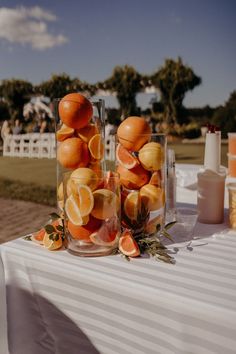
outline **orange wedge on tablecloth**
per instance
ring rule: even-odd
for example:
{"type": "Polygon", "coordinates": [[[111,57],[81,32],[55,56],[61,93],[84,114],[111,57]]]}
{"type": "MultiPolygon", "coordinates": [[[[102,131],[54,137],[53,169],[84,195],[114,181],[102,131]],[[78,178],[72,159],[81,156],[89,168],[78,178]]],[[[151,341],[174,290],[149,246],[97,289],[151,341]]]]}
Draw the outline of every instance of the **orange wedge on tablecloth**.
{"type": "Polygon", "coordinates": [[[140,255],[140,251],[139,247],[132,234],[129,230],[125,230],[122,234],[119,240],[119,248],[120,252],[127,256],[132,257],[136,257],[140,255]]]}

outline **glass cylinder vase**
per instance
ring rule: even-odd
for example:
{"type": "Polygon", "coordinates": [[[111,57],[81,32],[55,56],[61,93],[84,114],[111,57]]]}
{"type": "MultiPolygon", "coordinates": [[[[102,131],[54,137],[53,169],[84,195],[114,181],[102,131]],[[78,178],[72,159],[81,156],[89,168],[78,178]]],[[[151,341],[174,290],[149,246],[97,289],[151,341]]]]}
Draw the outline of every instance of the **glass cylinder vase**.
{"type": "Polygon", "coordinates": [[[150,134],[148,135],[140,135],[138,139],[141,143],[138,151],[129,150],[122,145],[117,136],[115,138],[115,159],[116,171],[120,174],[121,194],[121,223],[123,228],[129,228],[134,236],[158,234],[160,230],[164,227],[165,219],[166,182],[166,136],[163,134],[150,134]]]}
{"type": "Polygon", "coordinates": [[[81,95],[76,93],[77,94],[70,94],[61,99],[61,98],[54,100],[54,108],[57,158],[57,202],[59,209],[63,209],[62,175],[67,171],[72,171],[80,167],[87,167],[97,172],[98,174],[105,169],[104,150],[105,124],[105,107],[104,100],[100,99],[96,100],[88,99],[81,95]],[[84,99],[85,103],[80,101],[81,96],[84,99]],[[89,109],[91,113],[86,114],[89,109]],[[81,105],[84,104],[84,109],[81,105]],[[84,119],[86,120],[84,124],[84,119]]]}
{"type": "Polygon", "coordinates": [[[111,172],[101,172],[99,177],[95,172],[88,168],[79,168],[63,175],[64,207],[64,225],[67,242],[67,249],[70,253],[81,256],[103,256],[113,253],[117,248],[120,235],[120,194],[119,177],[117,173],[111,172]]]}

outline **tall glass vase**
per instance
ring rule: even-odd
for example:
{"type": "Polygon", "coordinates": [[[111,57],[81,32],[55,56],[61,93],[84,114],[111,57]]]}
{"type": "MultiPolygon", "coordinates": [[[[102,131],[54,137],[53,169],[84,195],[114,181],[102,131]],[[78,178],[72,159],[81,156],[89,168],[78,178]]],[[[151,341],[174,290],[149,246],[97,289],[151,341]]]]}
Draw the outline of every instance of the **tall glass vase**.
{"type": "MultiPolygon", "coordinates": [[[[78,168],[84,167],[94,170],[98,175],[105,170],[104,149],[105,127],[105,107],[104,100],[100,99],[96,100],[88,99],[92,106],[92,115],[86,125],[79,129],[68,126],[62,121],[62,117],[60,117],[60,103],[63,99],[59,98],[54,100],[54,109],[55,125],[57,157],[57,202],[59,210],[63,210],[63,173],[68,172],[72,172],[78,168]]],[[[66,113],[63,112],[66,118],[66,113]]],[[[66,120],[63,115],[63,120],[66,120]]]]}

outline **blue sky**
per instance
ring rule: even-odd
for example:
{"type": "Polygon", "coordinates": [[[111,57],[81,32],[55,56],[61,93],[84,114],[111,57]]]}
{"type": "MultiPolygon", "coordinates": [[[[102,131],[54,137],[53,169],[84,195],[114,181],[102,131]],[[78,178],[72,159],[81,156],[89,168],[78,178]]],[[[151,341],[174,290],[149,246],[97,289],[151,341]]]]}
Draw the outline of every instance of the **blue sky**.
{"type": "Polygon", "coordinates": [[[16,77],[29,80],[34,83],[38,83],[49,78],[52,73],[60,73],[65,72],[74,77],[78,77],[91,83],[106,79],[111,73],[115,65],[131,64],[142,73],[152,73],[163,65],[165,58],[169,57],[174,58],[181,56],[184,62],[193,68],[196,74],[202,77],[202,85],[196,88],[192,93],[188,93],[185,99],[185,106],[202,106],[206,104],[215,105],[223,104],[228,98],[230,93],[236,89],[236,47],[235,43],[236,25],[236,1],[232,0],[130,0],[80,0],[76,1],[64,0],[58,1],[0,0],[0,79],[16,77]]]}

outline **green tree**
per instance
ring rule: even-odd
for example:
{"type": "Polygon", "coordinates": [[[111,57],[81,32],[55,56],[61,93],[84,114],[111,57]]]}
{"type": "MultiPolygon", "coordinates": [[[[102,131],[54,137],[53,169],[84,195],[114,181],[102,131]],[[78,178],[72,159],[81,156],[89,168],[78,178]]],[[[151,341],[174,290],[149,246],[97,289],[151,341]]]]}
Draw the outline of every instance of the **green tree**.
{"type": "Polygon", "coordinates": [[[9,108],[7,103],[3,101],[0,101],[0,121],[9,120],[10,118],[10,113],[9,108]]]}
{"type": "Polygon", "coordinates": [[[50,98],[51,101],[56,98],[60,98],[71,92],[75,92],[77,85],[78,87],[79,80],[78,80],[74,83],[70,76],[66,74],[61,74],[59,75],[53,74],[51,78],[49,80],[45,81],[35,87],[36,93],[41,94],[50,98]],[[73,87],[73,83],[75,84],[73,87]]]}
{"type": "Polygon", "coordinates": [[[120,106],[121,114],[123,118],[133,114],[137,114],[138,110],[136,100],[136,94],[143,89],[142,76],[131,66],[126,65],[124,66],[116,66],[113,71],[111,77],[110,77],[102,83],[98,83],[96,87],[113,92],[115,92],[120,106]]]}
{"type": "Polygon", "coordinates": [[[14,79],[10,79],[12,80],[3,80],[0,86],[0,95],[5,101],[8,105],[10,113],[12,119],[16,119],[17,118],[21,120],[23,120],[23,110],[24,104],[28,102],[33,92],[33,86],[30,82],[22,80],[14,79]]]}
{"type": "Polygon", "coordinates": [[[161,97],[161,103],[164,108],[163,116],[165,121],[169,124],[174,123],[184,123],[181,119],[181,114],[183,107],[183,102],[186,92],[193,89],[201,83],[201,78],[197,76],[191,68],[183,64],[182,60],[183,59],[179,58],[175,61],[171,59],[166,59],[164,66],[160,68],[157,72],[150,76],[150,81],[155,87],[159,89],[161,97]]]}
{"type": "Polygon", "coordinates": [[[86,83],[88,82],[83,82],[78,78],[73,78],[75,79],[70,78],[70,76],[64,73],[59,75],[54,74],[49,80],[45,81],[38,85],[35,89],[36,93],[41,94],[50,98],[51,101],[56,98],[61,98],[65,96],[66,94],[74,92],[80,92],[88,96],[90,95],[94,95],[96,90],[96,86],[86,83]]]}
{"type": "Polygon", "coordinates": [[[228,100],[225,104],[224,106],[220,106],[216,111],[213,117],[212,122],[214,124],[218,126],[222,132],[222,136],[227,139],[227,133],[230,132],[236,132],[236,91],[233,91],[230,96],[228,100]]]}

